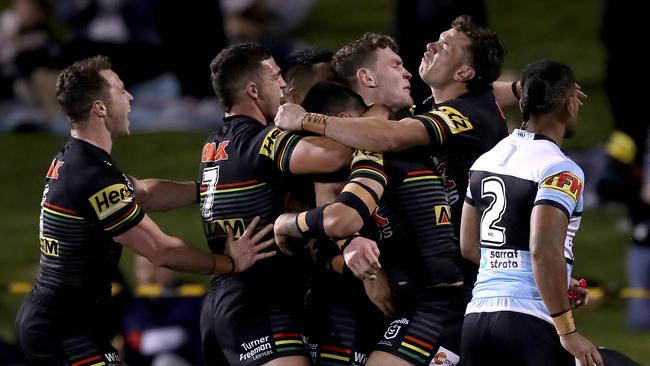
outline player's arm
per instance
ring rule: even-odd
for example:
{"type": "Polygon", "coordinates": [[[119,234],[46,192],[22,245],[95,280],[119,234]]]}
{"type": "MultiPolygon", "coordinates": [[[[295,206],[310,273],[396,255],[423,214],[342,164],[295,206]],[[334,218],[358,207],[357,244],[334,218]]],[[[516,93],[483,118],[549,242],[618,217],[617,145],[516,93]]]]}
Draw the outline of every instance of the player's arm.
{"type": "Polygon", "coordinates": [[[194,181],[190,181],[184,182],[161,179],[143,179],[141,180],[131,177],[135,191],[135,201],[143,210],[147,212],[167,210],[184,206],[198,202],[198,184],[194,181]]]}
{"type": "Polygon", "coordinates": [[[243,235],[235,241],[230,231],[225,255],[216,255],[200,251],[188,245],[181,239],[166,234],[145,214],[140,222],[123,233],[113,237],[117,242],[143,256],[155,265],[178,271],[207,274],[224,273],[236,273],[244,271],[254,264],[258,260],[273,256],[276,252],[261,252],[273,244],[273,239],[257,244],[272,230],[271,224],[253,236],[254,229],[259,221],[259,216],[249,225],[243,235]]]}
{"type": "Polygon", "coordinates": [[[463,206],[460,229],[460,244],[463,257],[477,264],[480,262],[480,250],[479,246],[480,242],[480,219],[477,208],[467,202],[465,202],[463,206]]]}
{"type": "Polygon", "coordinates": [[[349,165],[352,149],[325,137],[319,136],[304,136],[294,132],[281,130],[277,127],[273,127],[265,131],[265,135],[260,135],[258,155],[269,159],[279,170],[296,174],[332,173],[341,170],[349,165]]]}
{"type": "Polygon", "coordinates": [[[332,173],[348,167],[353,150],[351,148],[326,137],[308,136],[301,139],[297,144],[290,156],[289,169],[292,174],[332,173]]]}
{"type": "Polygon", "coordinates": [[[399,121],[394,121],[381,117],[370,117],[348,118],[330,117],[318,114],[308,113],[298,105],[287,103],[280,107],[274,121],[278,127],[289,130],[298,131],[304,130],[326,136],[345,145],[365,150],[382,152],[403,150],[416,146],[429,145],[429,137],[426,127],[418,119],[406,118],[399,121]]]}

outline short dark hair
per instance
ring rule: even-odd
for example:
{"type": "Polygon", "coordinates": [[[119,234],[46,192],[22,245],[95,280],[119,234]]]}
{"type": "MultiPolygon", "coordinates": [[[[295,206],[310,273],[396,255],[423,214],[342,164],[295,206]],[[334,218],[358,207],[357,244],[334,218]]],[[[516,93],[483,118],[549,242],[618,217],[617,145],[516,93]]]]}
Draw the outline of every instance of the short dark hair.
{"type": "Polygon", "coordinates": [[[365,33],[363,37],[344,46],[335,53],[332,62],[339,79],[352,86],[356,78],[356,73],[359,68],[365,67],[376,60],[376,56],[375,51],[380,48],[384,49],[389,48],[397,54],[399,50],[397,44],[390,36],[371,33],[365,33]]]}
{"type": "Polygon", "coordinates": [[[339,83],[328,81],[321,81],[314,85],[307,94],[302,104],[306,111],[315,113],[319,113],[327,115],[337,115],[342,112],[356,111],[362,114],[368,109],[362,97],[351,89],[339,83]]]}
{"type": "Polygon", "coordinates": [[[560,62],[548,60],[540,60],[526,66],[522,72],[521,81],[521,92],[522,115],[523,121],[528,121],[531,115],[537,115],[549,112],[562,105],[565,99],[567,92],[575,85],[575,81],[573,73],[570,67],[560,62]]]}
{"type": "Polygon", "coordinates": [[[232,108],[236,97],[242,86],[242,82],[255,78],[261,68],[261,62],[272,57],[270,53],[266,49],[259,45],[252,43],[243,43],[226,47],[213,59],[210,65],[211,78],[213,88],[221,104],[227,112],[232,108]]]}
{"type": "Polygon", "coordinates": [[[463,15],[456,18],[452,23],[452,28],[464,34],[470,39],[471,43],[468,48],[471,60],[469,60],[470,66],[474,68],[475,76],[467,82],[468,91],[477,92],[488,90],[493,82],[500,76],[504,61],[505,48],[502,42],[498,36],[494,31],[480,26],[474,23],[469,16],[463,15]]]}
{"type": "Polygon", "coordinates": [[[86,121],[89,117],[90,110],[93,102],[98,99],[103,100],[109,100],[109,90],[110,86],[107,81],[99,72],[103,70],[110,70],[112,67],[109,59],[106,56],[99,55],[81,60],[74,63],[62,71],[58,76],[56,83],[56,91],[57,99],[63,110],[72,122],[77,122],[86,121]]]}
{"type": "Polygon", "coordinates": [[[285,62],[283,75],[287,84],[302,84],[311,77],[313,77],[313,65],[321,63],[331,63],[333,55],[331,50],[319,47],[306,47],[290,54],[285,62]]]}

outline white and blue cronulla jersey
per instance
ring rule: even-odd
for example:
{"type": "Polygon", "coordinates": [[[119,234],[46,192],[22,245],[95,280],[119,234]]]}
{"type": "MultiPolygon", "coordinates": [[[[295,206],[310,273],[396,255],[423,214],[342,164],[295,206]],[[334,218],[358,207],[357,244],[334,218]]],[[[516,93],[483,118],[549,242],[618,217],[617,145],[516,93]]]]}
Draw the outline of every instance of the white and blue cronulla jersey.
{"type": "Polygon", "coordinates": [[[570,276],[574,257],[572,249],[574,236],[579,227],[583,206],[583,189],[584,175],[580,167],[565,155],[555,143],[547,137],[517,129],[476,161],[470,170],[470,182],[467,193],[466,202],[476,207],[480,216],[480,246],[481,256],[479,271],[472,298],[467,308],[467,313],[502,311],[513,311],[531,315],[553,323],[537,288],[532,270],[529,243],[531,211],[536,204],[547,204],[559,208],[568,216],[569,222],[564,248],[568,276],[570,276]]]}

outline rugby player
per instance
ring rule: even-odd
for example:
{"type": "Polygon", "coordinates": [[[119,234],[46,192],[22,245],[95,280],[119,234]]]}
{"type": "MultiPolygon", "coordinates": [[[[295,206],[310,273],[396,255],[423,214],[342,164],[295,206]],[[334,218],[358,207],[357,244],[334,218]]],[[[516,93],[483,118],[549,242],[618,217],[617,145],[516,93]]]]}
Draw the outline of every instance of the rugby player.
{"type": "Polygon", "coordinates": [[[461,227],[461,246],[463,255],[481,266],[463,327],[462,353],[464,365],[575,365],[575,358],[583,365],[604,365],[595,345],[577,332],[567,292],[574,259],[573,239],[579,227],[584,204],[583,195],[584,174],[580,168],[560,150],[564,139],[571,137],[575,130],[580,103],[572,71],[568,66],[558,62],[544,60],[528,65],[522,73],[522,96],[520,104],[524,125],[479,158],[470,169],[470,181],[464,206],[461,227]]]}
{"type": "MultiPolygon", "coordinates": [[[[250,225],[240,239],[232,243],[232,234],[228,234],[228,249],[216,256],[193,249],[180,239],[165,234],[143,211],[134,199],[135,192],[132,180],[119,169],[111,154],[114,138],[130,135],[128,115],[133,99],[105,56],[97,56],[74,63],[60,73],[56,85],[56,93],[60,104],[70,120],[71,138],[54,158],[46,175],[39,222],[40,266],[36,281],[18,313],[16,321],[17,340],[31,365],[121,365],[119,356],[110,343],[110,318],[111,279],[117,268],[123,245],[143,256],[156,265],[182,271],[209,274],[242,272],[258,260],[272,256],[273,252],[259,253],[271,245],[271,240],[255,246],[272,227],[267,228],[252,236],[259,218],[250,225]]],[[[152,201],[152,208],[158,204],[152,201]]]]}

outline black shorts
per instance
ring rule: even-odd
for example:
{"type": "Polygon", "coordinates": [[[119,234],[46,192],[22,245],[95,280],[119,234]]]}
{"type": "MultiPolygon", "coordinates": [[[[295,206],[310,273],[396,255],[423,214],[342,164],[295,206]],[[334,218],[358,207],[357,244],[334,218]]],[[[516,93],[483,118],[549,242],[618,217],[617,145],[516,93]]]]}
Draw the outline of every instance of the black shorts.
{"type": "Polygon", "coordinates": [[[280,357],[300,355],[309,357],[303,338],[303,316],[304,289],[297,283],[274,283],[270,280],[265,284],[258,285],[237,275],[225,275],[213,281],[204,300],[201,315],[201,328],[205,365],[224,365],[224,358],[229,365],[255,366],[280,357]]]}
{"type": "Polygon", "coordinates": [[[122,365],[118,353],[111,345],[110,341],[111,335],[105,330],[109,329],[107,324],[102,324],[101,320],[107,318],[106,314],[97,308],[91,310],[89,306],[76,308],[71,304],[66,306],[36,299],[30,293],[19,310],[15,323],[16,339],[30,365],[65,366],[83,366],[101,364],[108,366],[122,365]]]}
{"type": "Polygon", "coordinates": [[[562,347],[554,326],[543,320],[533,316],[521,313],[508,311],[498,311],[500,312],[471,313],[466,315],[463,327],[463,338],[462,343],[463,365],[468,366],[478,365],[485,366],[493,365],[506,366],[543,366],[547,365],[568,366],[575,366],[575,358],[562,347]]]}
{"type": "Polygon", "coordinates": [[[376,350],[389,353],[416,365],[429,365],[434,358],[438,364],[453,366],[458,364],[460,352],[460,340],[463,318],[467,301],[466,291],[462,286],[420,289],[409,299],[399,299],[396,314],[390,324],[385,330],[376,346],[376,350]]]}
{"type": "Polygon", "coordinates": [[[365,364],[388,320],[370,301],[366,295],[362,282],[355,278],[344,278],[340,275],[334,273],[313,283],[312,287],[306,299],[306,334],[313,365],[361,366],[365,364]]]}

